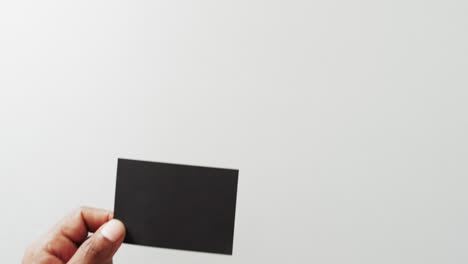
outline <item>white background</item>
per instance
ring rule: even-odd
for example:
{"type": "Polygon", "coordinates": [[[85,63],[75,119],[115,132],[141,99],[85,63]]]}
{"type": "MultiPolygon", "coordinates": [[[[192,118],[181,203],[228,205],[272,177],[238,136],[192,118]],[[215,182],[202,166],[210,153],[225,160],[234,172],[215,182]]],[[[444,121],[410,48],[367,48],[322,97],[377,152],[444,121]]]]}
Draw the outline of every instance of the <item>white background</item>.
{"type": "Polygon", "coordinates": [[[320,1],[266,0],[209,1],[205,0],[118,1],[6,0],[0,2],[0,253],[2,263],[19,263],[25,247],[47,230],[63,215],[81,205],[113,209],[117,157],[223,167],[240,168],[240,176],[233,256],[124,245],[115,257],[115,263],[422,263],[468,263],[468,90],[468,2],[463,0],[320,1]]]}

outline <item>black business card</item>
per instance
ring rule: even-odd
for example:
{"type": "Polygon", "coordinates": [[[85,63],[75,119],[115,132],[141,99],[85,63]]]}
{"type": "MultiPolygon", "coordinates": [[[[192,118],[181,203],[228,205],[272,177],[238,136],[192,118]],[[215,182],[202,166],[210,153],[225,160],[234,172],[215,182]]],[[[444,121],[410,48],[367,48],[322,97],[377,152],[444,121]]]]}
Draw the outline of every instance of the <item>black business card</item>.
{"type": "Polygon", "coordinates": [[[124,223],[127,231],[125,243],[149,246],[227,254],[232,254],[238,177],[238,170],[164,163],[123,159],[119,159],[118,163],[114,213],[114,217],[124,223]]]}

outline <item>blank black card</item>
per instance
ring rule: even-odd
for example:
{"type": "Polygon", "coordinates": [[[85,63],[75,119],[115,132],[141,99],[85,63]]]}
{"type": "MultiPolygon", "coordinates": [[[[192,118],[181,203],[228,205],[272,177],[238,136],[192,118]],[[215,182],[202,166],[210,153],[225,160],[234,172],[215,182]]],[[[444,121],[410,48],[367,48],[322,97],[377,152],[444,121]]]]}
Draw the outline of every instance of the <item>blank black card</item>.
{"type": "Polygon", "coordinates": [[[158,247],[199,251],[226,254],[232,254],[238,175],[238,170],[142,161],[123,159],[119,159],[118,162],[114,217],[124,223],[127,231],[125,243],[158,247]]]}

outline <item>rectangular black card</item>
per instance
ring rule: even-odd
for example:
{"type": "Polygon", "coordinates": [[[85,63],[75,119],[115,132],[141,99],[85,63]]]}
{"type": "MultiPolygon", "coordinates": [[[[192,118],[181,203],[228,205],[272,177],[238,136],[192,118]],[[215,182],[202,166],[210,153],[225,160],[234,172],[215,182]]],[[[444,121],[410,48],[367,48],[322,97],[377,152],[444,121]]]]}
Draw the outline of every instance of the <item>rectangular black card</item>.
{"type": "Polygon", "coordinates": [[[118,163],[114,213],[114,217],[124,223],[127,231],[125,243],[158,247],[199,251],[226,254],[232,254],[238,175],[238,170],[142,161],[123,159],[119,159],[118,163]]]}

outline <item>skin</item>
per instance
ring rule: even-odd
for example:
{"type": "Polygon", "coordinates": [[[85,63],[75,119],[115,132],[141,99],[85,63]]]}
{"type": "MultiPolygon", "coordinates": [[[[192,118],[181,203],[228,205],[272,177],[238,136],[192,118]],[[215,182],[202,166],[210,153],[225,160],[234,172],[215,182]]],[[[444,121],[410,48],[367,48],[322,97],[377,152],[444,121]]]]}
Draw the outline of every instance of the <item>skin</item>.
{"type": "Polygon", "coordinates": [[[62,264],[66,263],[73,264],[81,263],[86,264],[107,264],[112,263],[112,258],[124,240],[125,234],[125,227],[119,220],[113,220],[113,213],[106,210],[86,207],[82,207],[75,210],[66,216],[36,242],[27,248],[24,255],[22,264],[62,264]],[[109,230],[109,226],[113,226],[111,236],[109,230]],[[107,232],[102,232],[103,228],[106,227],[107,222],[107,232]],[[95,233],[88,237],[88,232],[95,233]]]}

